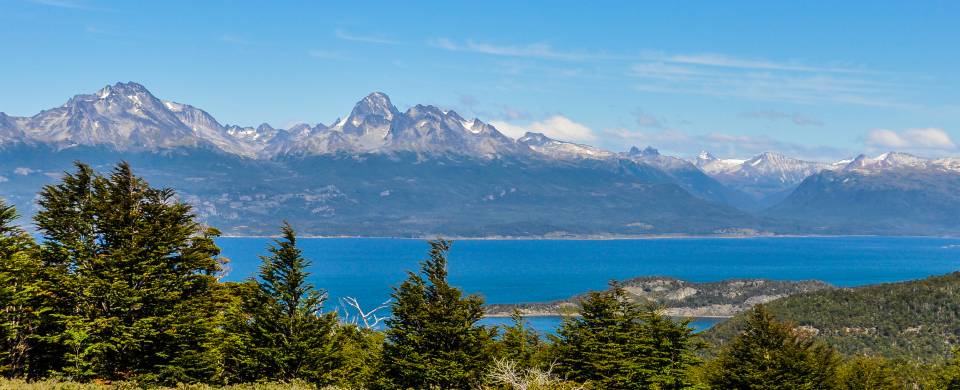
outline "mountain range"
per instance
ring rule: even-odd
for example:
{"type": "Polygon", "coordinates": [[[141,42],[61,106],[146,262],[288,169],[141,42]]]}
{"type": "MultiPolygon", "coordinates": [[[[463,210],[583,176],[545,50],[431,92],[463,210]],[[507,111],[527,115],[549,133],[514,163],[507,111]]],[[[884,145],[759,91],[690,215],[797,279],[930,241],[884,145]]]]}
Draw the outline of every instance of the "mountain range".
{"type": "Polygon", "coordinates": [[[159,99],[141,85],[132,82],[109,85],[94,93],[74,96],[63,105],[26,118],[0,114],[0,195],[30,214],[36,190],[53,181],[77,159],[106,170],[120,159],[130,161],[151,183],[174,188],[206,221],[230,234],[271,234],[282,218],[290,220],[306,234],[377,236],[628,236],[659,234],[850,234],[956,234],[959,230],[960,158],[932,160],[893,151],[874,158],[863,156],[835,163],[806,162],[770,152],[745,160],[720,159],[706,152],[690,160],[664,155],[651,147],[615,152],[529,133],[513,140],[488,123],[429,105],[417,105],[400,112],[384,93],[374,92],[360,100],[348,115],[329,124],[298,124],[282,130],[265,123],[252,127],[222,124],[210,114],[191,105],[159,99]]]}

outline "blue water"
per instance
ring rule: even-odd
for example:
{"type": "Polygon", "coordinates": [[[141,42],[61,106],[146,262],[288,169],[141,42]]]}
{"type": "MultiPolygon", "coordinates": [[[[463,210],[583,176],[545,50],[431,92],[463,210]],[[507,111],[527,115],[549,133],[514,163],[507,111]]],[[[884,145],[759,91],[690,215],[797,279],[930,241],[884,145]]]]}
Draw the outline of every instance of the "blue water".
{"type": "MultiPolygon", "coordinates": [[[[760,238],[738,239],[694,238],[633,240],[462,240],[454,243],[449,258],[450,281],[467,292],[482,295],[488,303],[538,302],[566,298],[586,291],[604,288],[609,280],[654,275],[670,276],[693,281],[715,281],[731,278],[765,278],[789,280],[819,279],[839,286],[851,286],[914,279],[960,270],[960,239],[896,237],[810,237],[806,238],[760,238]]],[[[398,285],[426,254],[428,246],[423,240],[395,239],[303,239],[298,242],[306,257],[313,261],[311,281],[331,294],[331,306],[341,296],[355,296],[364,307],[373,307],[388,299],[392,287],[398,285]]],[[[225,256],[231,259],[226,280],[241,280],[255,275],[262,255],[271,240],[266,238],[222,238],[217,240],[225,256]]]]}

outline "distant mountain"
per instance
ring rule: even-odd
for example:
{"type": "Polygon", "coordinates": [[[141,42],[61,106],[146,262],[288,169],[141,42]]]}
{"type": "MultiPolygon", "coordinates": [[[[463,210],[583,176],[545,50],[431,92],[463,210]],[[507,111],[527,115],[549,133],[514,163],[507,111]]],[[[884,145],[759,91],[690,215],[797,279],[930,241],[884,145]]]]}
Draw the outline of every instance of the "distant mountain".
{"type": "Polygon", "coordinates": [[[726,186],[708,175],[702,170],[689,161],[676,157],[663,155],[656,149],[649,146],[642,150],[634,146],[621,156],[633,161],[650,165],[658,168],[669,174],[672,178],[686,190],[699,197],[720,203],[732,205],[744,210],[753,209],[754,202],[750,195],[733,188],[726,186]]]}
{"type": "Polygon", "coordinates": [[[282,130],[265,123],[255,126],[223,124],[197,106],[156,98],[144,86],[130,82],[109,85],[94,93],[74,96],[61,106],[27,117],[0,116],[0,195],[16,203],[26,215],[34,212],[34,195],[79,159],[106,170],[119,160],[127,160],[153,183],[174,188],[205,220],[231,234],[269,234],[284,217],[299,225],[305,234],[423,236],[439,234],[462,236],[627,236],[658,234],[730,234],[834,232],[881,232],[903,234],[960,232],[954,216],[959,159],[927,160],[894,153],[872,159],[861,156],[842,166],[798,160],[768,152],[747,160],[722,160],[705,153],[691,162],[661,154],[651,147],[618,153],[529,132],[515,141],[481,119],[465,119],[455,112],[424,104],[399,111],[385,93],[373,92],[356,103],[348,115],[331,123],[301,123],[282,130]],[[773,208],[759,215],[750,213],[774,204],[773,208]],[[857,208],[883,208],[872,213],[857,208]],[[863,221],[844,220],[851,215],[863,221]]]}
{"type": "Polygon", "coordinates": [[[960,224],[960,166],[957,159],[929,160],[903,153],[890,152],[871,159],[862,155],[838,170],[826,170],[805,179],[799,187],[780,203],[765,211],[765,215],[784,220],[791,220],[809,226],[814,230],[829,233],[857,233],[896,234],[900,232],[912,232],[916,234],[955,234],[960,224]]]}
{"type": "Polygon", "coordinates": [[[777,203],[792,192],[794,188],[806,178],[822,170],[835,168],[830,164],[806,161],[790,158],[778,153],[766,152],[745,160],[720,159],[707,152],[701,152],[693,161],[696,166],[715,179],[727,186],[749,194],[755,199],[755,204],[757,209],[777,203]]]}
{"type": "Polygon", "coordinates": [[[330,124],[300,124],[281,130],[264,123],[256,127],[223,125],[205,111],[186,104],[158,99],[137,83],[117,83],[93,94],[74,96],[65,105],[27,118],[0,116],[0,175],[8,178],[0,193],[20,206],[24,213],[32,213],[34,193],[77,160],[88,162],[102,170],[121,159],[129,161],[154,184],[175,188],[203,219],[230,234],[272,234],[282,218],[297,224],[305,234],[400,236],[452,235],[457,236],[541,236],[632,235],[684,233],[707,234],[761,230],[765,226],[756,218],[727,205],[674,174],[637,159],[532,133],[515,141],[479,119],[466,120],[454,112],[423,104],[399,111],[384,93],[372,93],[358,102],[347,116],[330,124]]]}

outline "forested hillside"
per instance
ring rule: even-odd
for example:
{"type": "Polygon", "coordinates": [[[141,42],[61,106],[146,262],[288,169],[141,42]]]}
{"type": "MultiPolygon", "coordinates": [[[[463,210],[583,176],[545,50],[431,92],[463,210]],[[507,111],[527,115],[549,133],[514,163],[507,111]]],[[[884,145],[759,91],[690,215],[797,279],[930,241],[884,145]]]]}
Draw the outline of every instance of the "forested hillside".
{"type": "MultiPolygon", "coordinates": [[[[793,323],[801,329],[830,344],[846,355],[876,355],[896,359],[920,361],[935,361],[941,359],[960,343],[960,272],[921,280],[844,289],[831,289],[799,294],[768,303],[766,307],[779,319],[793,323]]],[[[723,346],[744,327],[745,316],[738,316],[705,332],[706,339],[723,346]]]]}

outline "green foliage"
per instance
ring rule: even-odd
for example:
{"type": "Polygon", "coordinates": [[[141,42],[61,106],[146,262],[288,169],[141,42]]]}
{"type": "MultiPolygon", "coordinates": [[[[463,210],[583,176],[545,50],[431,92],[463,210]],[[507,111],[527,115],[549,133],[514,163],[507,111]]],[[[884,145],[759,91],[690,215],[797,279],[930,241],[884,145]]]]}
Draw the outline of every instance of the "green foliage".
{"type": "MultiPolygon", "coordinates": [[[[833,289],[800,294],[773,301],[765,306],[778,318],[810,329],[816,333],[815,337],[827,343],[846,356],[882,356],[892,360],[917,361],[925,363],[942,363],[951,352],[952,347],[960,344],[960,298],[960,272],[918,280],[845,289],[833,289]]],[[[743,328],[744,316],[738,316],[705,332],[705,338],[715,343],[721,343],[730,339],[743,328]]]]}
{"type": "Polygon", "coordinates": [[[195,220],[188,205],[175,201],[173,190],[154,188],[133,173],[129,165],[121,162],[107,178],[97,174],[89,167],[78,163],[76,173],[67,175],[60,184],[45,187],[40,194],[41,211],[36,216],[37,225],[45,240],[42,246],[42,256],[59,310],[50,317],[59,332],[56,339],[65,350],[62,360],[62,370],[78,379],[95,377],[114,379],[144,377],[167,381],[196,380],[209,377],[211,368],[202,365],[212,326],[211,315],[215,310],[213,295],[220,269],[219,250],[212,240],[220,233],[214,229],[203,229],[195,220]]]}
{"type": "Polygon", "coordinates": [[[383,351],[383,370],[389,382],[381,385],[386,387],[424,389],[434,388],[449,389],[468,389],[480,384],[483,374],[491,360],[491,347],[494,330],[475,325],[482,317],[482,298],[472,295],[464,298],[460,290],[449,285],[447,278],[447,255],[451,242],[440,239],[430,242],[429,258],[421,263],[420,274],[410,272],[408,278],[392,294],[394,301],[391,308],[393,316],[387,321],[386,340],[383,351]]]}
{"type": "MultiPolygon", "coordinates": [[[[16,211],[0,201],[0,374],[12,379],[0,381],[0,388],[137,388],[176,384],[177,388],[207,389],[209,384],[234,388],[315,388],[325,386],[442,389],[675,389],[701,386],[738,389],[884,389],[905,388],[960,389],[960,351],[948,362],[947,350],[958,343],[960,273],[903,283],[803,293],[761,306],[706,333],[721,349],[717,358],[702,366],[696,354],[703,345],[686,322],[663,317],[655,307],[636,303],[664,292],[641,288],[632,295],[616,282],[606,291],[586,294],[580,303],[582,317],[566,319],[551,342],[544,342],[516,310],[498,340],[495,329],[476,325],[482,317],[482,299],[450,286],[447,279],[448,240],[430,241],[430,256],[395,289],[386,331],[362,328],[322,311],[326,294],[308,282],[310,262],[302,257],[294,230],[287,223],[262,260],[259,278],[236,284],[218,281],[223,261],[214,240],[220,232],[198,225],[188,205],[178,202],[170,189],[155,189],[121,163],[107,177],[78,162],[76,171],[40,192],[35,220],[44,241],[39,245],[14,223],[16,211]],[[841,362],[832,345],[854,357],[841,362]],[[790,326],[775,317],[796,321],[801,327],[790,326]]],[[[722,285],[697,300],[713,302],[726,296],[722,285]]],[[[764,280],[755,288],[787,288],[764,280]]],[[[635,288],[659,281],[635,280],[635,288]]]]}
{"type": "Polygon", "coordinates": [[[503,333],[496,344],[497,350],[496,355],[513,363],[520,369],[525,370],[540,366],[547,346],[541,339],[536,330],[530,327],[519,311],[515,309],[511,315],[512,325],[504,327],[503,333]]]}
{"type": "Polygon", "coordinates": [[[896,373],[892,365],[885,358],[859,356],[850,359],[841,366],[838,372],[838,388],[842,390],[895,390],[902,389],[903,385],[898,381],[896,373]]]}
{"type": "Polygon", "coordinates": [[[954,351],[954,357],[946,364],[945,364],[940,373],[938,380],[938,385],[945,389],[954,390],[960,390],[960,347],[954,351]]]}
{"type": "Polygon", "coordinates": [[[327,384],[335,381],[329,374],[339,366],[338,343],[335,343],[337,319],[334,314],[322,312],[325,294],[306,281],[309,275],[306,269],[310,264],[297,246],[296,234],[292,227],[285,223],[282,227],[282,235],[269,249],[270,256],[261,256],[262,262],[256,289],[252,293],[240,294],[246,298],[245,310],[250,314],[241,314],[242,322],[239,333],[248,333],[239,340],[235,340],[241,352],[238,356],[240,361],[235,362],[242,378],[265,378],[284,381],[300,379],[319,384],[327,384]],[[243,369],[254,371],[243,373],[243,369]]]}
{"type": "Polygon", "coordinates": [[[30,354],[35,346],[43,315],[51,309],[41,274],[42,264],[37,260],[34,241],[21,229],[13,225],[13,221],[18,217],[15,208],[0,201],[0,375],[8,377],[22,377],[27,374],[30,354]]]}
{"type": "Polygon", "coordinates": [[[708,380],[711,387],[723,389],[827,389],[836,388],[836,375],[838,359],[832,349],[786,324],[776,321],[772,314],[762,305],[757,305],[749,313],[744,331],[725,347],[713,365],[708,380]]]}
{"type": "Polygon", "coordinates": [[[676,389],[693,387],[689,369],[699,362],[695,355],[698,344],[687,322],[676,322],[659,314],[653,307],[643,308],[629,298],[621,285],[614,282],[609,290],[590,293],[581,301],[581,318],[567,318],[559,329],[554,343],[559,373],[575,381],[592,383],[596,388],[613,389],[676,389]]]}

